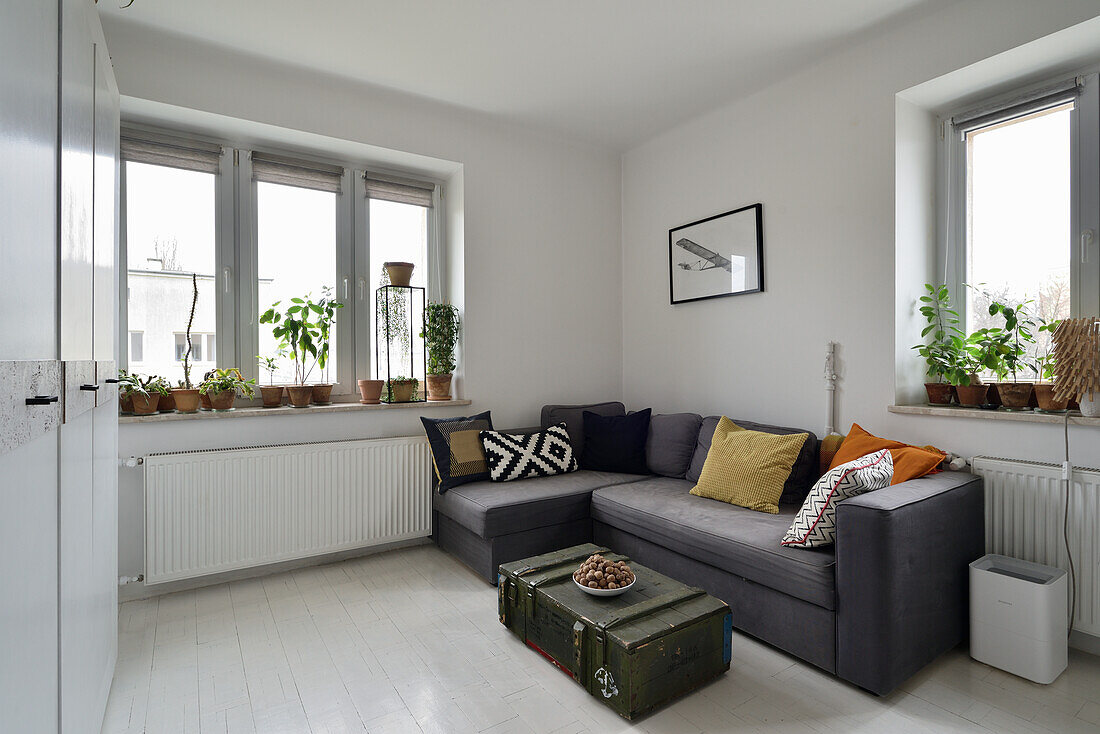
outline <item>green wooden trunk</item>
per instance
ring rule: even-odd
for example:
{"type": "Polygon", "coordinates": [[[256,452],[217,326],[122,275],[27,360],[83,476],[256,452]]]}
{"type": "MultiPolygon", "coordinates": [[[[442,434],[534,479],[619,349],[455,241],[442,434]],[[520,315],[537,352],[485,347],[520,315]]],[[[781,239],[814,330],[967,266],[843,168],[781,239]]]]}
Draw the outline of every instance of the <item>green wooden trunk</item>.
{"type": "Polygon", "coordinates": [[[634,719],[698,687],[730,668],[732,619],[728,604],[593,544],[585,544],[499,566],[499,618],[506,627],[625,718],[634,719]],[[572,573],[588,556],[599,552],[610,560],[627,560],[637,577],[633,588],[618,597],[594,597],[579,590],[572,579],[572,573]]]}

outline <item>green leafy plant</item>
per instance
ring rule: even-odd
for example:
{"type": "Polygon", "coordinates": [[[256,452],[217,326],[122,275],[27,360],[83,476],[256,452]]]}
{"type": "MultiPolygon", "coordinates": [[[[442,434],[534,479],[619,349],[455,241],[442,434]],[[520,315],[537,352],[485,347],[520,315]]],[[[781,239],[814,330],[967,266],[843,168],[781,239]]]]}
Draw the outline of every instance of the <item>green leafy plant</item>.
{"type": "Polygon", "coordinates": [[[285,356],[284,350],[279,350],[275,355],[269,356],[263,356],[257,355],[258,365],[269,374],[269,385],[273,385],[273,378],[274,374],[278,369],[278,362],[279,358],[285,356]]]}
{"type": "Polygon", "coordinates": [[[272,332],[274,337],[280,340],[280,350],[285,352],[294,362],[295,370],[295,384],[304,385],[317,360],[319,342],[321,333],[314,317],[316,313],[308,293],[305,298],[295,297],[291,299],[291,304],[283,311],[278,311],[281,301],[276,302],[260,317],[260,323],[274,325],[272,332]]]}
{"type": "Polygon", "coordinates": [[[1049,321],[1039,316],[1038,320],[1039,324],[1034,356],[1036,372],[1040,379],[1047,382],[1053,382],[1055,378],[1056,358],[1053,352],[1053,334],[1061,323],[1060,319],[1049,321]],[[1047,338],[1043,339],[1044,334],[1047,338]]]}
{"type": "Polygon", "coordinates": [[[959,318],[951,303],[949,291],[946,285],[935,286],[926,282],[925,287],[927,294],[920,297],[921,304],[919,311],[928,323],[921,333],[921,337],[931,337],[929,342],[910,347],[925,359],[928,375],[938,382],[946,382],[952,385],[968,385],[970,380],[964,357],[966,342],[964,333],[958,328],[959,318]]]}
{"type": "Polygon", "coordinates": [[[461,326],[458,309],[450,304],[428,302],[424,329],[420,335],[425,341],[428,359],[427,375],[443,375],[452,373],[456,367],[455,358],[455,350],[459,337],[461,326]]]}
{"type": "Polygon", "coordinates": [[[324,381],[328,383],[329,373],[328,368],[330,357],[330,345],[335,323],[336,313],[344,304],[332,298],[331,289],[326,286],[322,288],[322,299],[316,303],[311,302],[307,296],[306,300],[309,307],[316,314],[315,319],[319,333],[317,341],[318,345],[316,357],[318,368],[324,372],[324,381]]]}
{"type": "Polygon", "coordinates": [[[1004,320],[1003,334],[1005,348],[1002,353],[1003,371],[997,374],[1002,381],[1007,374],[1011,374],[1013,383],[1018,382],[1018,372],[1036,372],[1036,365],[1029,360],[1028,352],[1029,346],[1035,342],[1034,335],[1036,324],[1028,309],[1029,299],[1013,307],[997,301],[991,302],[988,313],[992,316],[1000,315],[1004,320]]]}
{"type": "Polygon", "coordinates": [[[387,402],[394,402],[393,387],[397,385],[406,385],[413,384],[414,388],[411,394],[410,401],[416,401],[418,398],[419,379],[415,378],[409,378],[402,376],[391,378],[387,381],[386,386],[387,402]]]}
{"type": "Polygon", "coordinates": [[[120,392],[125,395],[136,394],[148,396],[148,391],[147,391],[138,375],[129,373],[123,369],[118,369],[118,388],[120,392]]]}
{"type": "Polygon", "coordinates": [[[170,383],[164,377],[150,375],[142,382],[142,386],[145,390],[147,394],[151,394],[168,395],[171,389],[170,383]]]}
{"type": "MultiPolygon", "coordinates": [[[[379,343],[387,345],[387,351],[395,345],[399,347],[401,355],[411,354],[411,334],[408,297],[409,291],[391,288],[376,291],[377,325],[379,343]]],[[[388,273],[383,266],[380,278],[380,287],[391,284],[388,273]]]]}
{"type": "Polygon", "coordinates": [[[242,396],[249,398],[254,397],[255,393],[254,387],[256,383],[255,379],[244,380],[238,369],[234,368],[218,369],[208,372],[203,382],[199,388],[201,394],[210,395],[228,391],[233,391],[242,396]]]}

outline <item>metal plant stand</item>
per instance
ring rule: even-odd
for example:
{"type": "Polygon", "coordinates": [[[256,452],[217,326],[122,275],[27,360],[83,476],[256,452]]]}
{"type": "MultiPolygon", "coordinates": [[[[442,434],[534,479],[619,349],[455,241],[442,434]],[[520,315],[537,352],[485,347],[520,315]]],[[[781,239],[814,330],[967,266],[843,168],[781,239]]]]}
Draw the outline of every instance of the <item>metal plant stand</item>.
{"type": "Polygon", "coordinates": [[[375,344],[375,379],[385,380],[380,401],[387,403],[426,402],[426,345],[423,337],[426,309],[426,291],[424,287],[384,285],[376,289],[375,318],[377,333],[375,344]],[[395,377],[415,378],[419,381],[411,400],[398,400],[389,381],[395,377]],[[403,343],[402,334],[407,334],[407,346],[403,343]]]}

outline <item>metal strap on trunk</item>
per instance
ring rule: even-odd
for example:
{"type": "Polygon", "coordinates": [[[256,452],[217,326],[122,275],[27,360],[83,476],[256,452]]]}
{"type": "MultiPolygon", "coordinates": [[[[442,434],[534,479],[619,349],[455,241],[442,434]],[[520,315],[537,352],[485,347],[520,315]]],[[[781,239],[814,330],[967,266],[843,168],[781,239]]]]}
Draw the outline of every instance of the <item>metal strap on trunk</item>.
{"type": "MultiPolygon", "coordinates": [[[[564,564],[569,564],[586,559],[594,554],[585,552],[584,553],[576,554],[563,558],[559,558],[552,562],[536,566],[525,566],[515,571],[516,578],[524,576],[564,564]]],[[[597,552],[606,552],[606,549],[598,549],[597,552]]]]}

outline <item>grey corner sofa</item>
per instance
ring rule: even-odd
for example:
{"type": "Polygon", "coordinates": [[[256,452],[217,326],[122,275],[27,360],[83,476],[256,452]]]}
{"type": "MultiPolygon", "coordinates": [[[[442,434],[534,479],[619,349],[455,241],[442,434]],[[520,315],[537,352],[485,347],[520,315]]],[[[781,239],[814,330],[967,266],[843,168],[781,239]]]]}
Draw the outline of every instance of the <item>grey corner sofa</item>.
{"type": "MultiPolygon", "coordinates": [[[[965,640],[967,631],[967,565],[984,553],[984,498],[981,478],[968,473],[946,472],[908,481],[843,501],[837,507],[837,538],[835,547],[813,550],[782,547],[779,542],[817,476],[819,440],[811,433],[793,469],[777,516],[689,495],[702,467],[718,417],[675,414],[652,416],[647,446],[648,475],[614,474],[583,469],[570,474],[504,483],[474,482],[434,495],[435,541],[492,584],[501,563],[584,542],[603,544],[669,576],[702,588],[731,605],[735,627],[873,693],[885,695],[946,650],[965,640]]],[[[582,410],[613,416],[626,413],[621,402],[583,406],[544,406],[542,426],[564,422],[579,456],[583,446],[582,410]]],[[[804,432],[733,419],[743,427],[775,433],[804,432]]]]}

